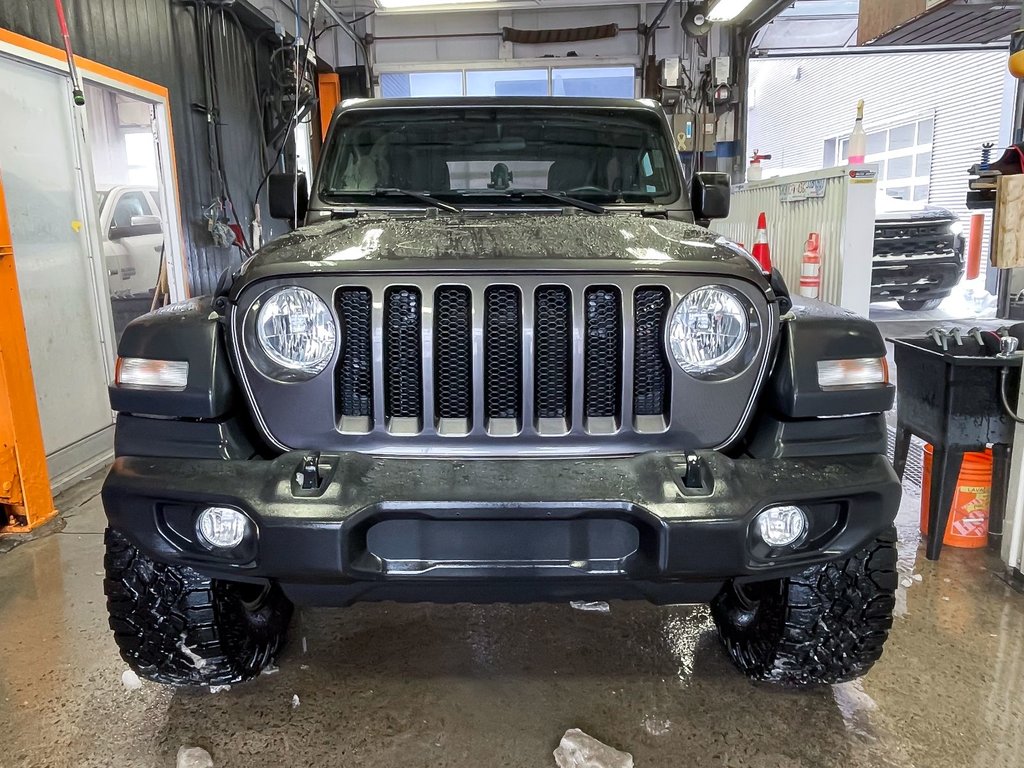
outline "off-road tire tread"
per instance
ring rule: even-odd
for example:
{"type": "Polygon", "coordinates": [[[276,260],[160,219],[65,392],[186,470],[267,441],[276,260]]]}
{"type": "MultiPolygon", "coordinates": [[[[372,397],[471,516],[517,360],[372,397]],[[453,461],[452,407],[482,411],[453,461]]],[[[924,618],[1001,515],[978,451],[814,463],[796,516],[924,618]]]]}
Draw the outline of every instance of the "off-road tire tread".
{"type": "Polygon", "coordinates": [[[106,595],[110,626],[123,659],[140,677],[157,682],[180,686],[210,686],[234,684],[253,678],[273,662],[282,646],[292,609],[291,604],[275,585],[256,612],[247,612],[238,599],[232,597],[230,584],[209,579],[190,568],[159,563],[145,556],[119,531],[107,528],[104,590],[106,595]]]}
{"type": "Polygon", "coordinates": [[[754,680],[771,681],[791,686],[806,686],[846,682],[864,676],[880,657],[892,624],[898,578],[895,528],[879,537],[868,547],[846,560],[808,568],[797,576],[779,581],[764,590],[754,620],[746,626],[734,620],[735,598],[731,591],[725,590],[712,604],[712,613],[727,652],[738,668],[754,680]]]}

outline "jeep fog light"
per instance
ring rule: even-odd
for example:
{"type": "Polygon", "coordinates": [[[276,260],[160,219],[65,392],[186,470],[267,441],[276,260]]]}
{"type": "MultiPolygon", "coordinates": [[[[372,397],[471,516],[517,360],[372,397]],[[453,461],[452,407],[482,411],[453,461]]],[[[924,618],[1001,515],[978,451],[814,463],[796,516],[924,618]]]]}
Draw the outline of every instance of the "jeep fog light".
{"type": "Polygon", "coordinates": [[[230,549],[241,543],[250,525],[248,518],[237,510],[225,507],[207,507],[199,514],[196,524],[196,529],[201,542],[212,548],[223,549],[230,549]]]}
{"type": "Polygon", "coordinates": [[[807,516],[803,509],[795,506],[775,506],[764,510],[756,519],[756,530],[758,535],[765,543],[774,548],[779,548],[795,545],[806,535],[809,525],[807,516]]]}

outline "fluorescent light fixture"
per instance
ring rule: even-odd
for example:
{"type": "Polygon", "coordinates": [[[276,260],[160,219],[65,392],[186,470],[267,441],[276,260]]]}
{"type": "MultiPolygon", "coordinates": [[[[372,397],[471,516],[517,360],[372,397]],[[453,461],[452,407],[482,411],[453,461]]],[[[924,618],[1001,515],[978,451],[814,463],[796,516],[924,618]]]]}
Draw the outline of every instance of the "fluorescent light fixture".
{"type": "Polygon", "coordinates": [[[490,0],[376,0],[376,4],[383,10],[414,10],[466,5],[487,7],[492,6],[497,7],[498,4],[490,0]]]}
{"type": "Polygon", "coordinates": [[[713,22],[726,22],[731,21],[743,12],[750,4],[753,0],[719,0],[713,7],[708,14],[708,19],[713,22]]]}
{"type": "Polygon", "coordinates": [[[862,358],[854,359],[823,361],[817,362],[819,386],[823,391],[836,390],[869,386],[882,386],[888,383],[888,368],[885,358],[862,358]]]}
{"type": "Polygon", "coordinates": [[[118,359],[115,377],[117,387],[178,391],[184,390],[187,385],[189,365],[187,361],[168,361],[126,357],[118,359]]]}

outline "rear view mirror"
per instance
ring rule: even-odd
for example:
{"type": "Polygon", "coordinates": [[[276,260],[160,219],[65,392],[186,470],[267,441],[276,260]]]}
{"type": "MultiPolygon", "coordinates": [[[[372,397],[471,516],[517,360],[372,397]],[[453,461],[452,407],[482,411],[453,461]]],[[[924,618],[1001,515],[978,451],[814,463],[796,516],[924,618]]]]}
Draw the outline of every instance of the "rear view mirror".
{"type": "Polygon", "coordinates": [[[271,218],[288,220],[297,225],[305,218],[308,202],[308,188],[305,173],[274,173],[269,176],[268,183],[268,199],[271,218]],[[297,181],[297,196],[296,193],[296,179],[297,181]]]}
{"type": "Polygon", "coordinates": [[[108,235],[108,240],[117,240],[132,237],[161,234],[162,230],[162,223],[159,215],[136,215],[131,217],[129,226],[111,226],[108,235]]]}
{"type": "Polygon", "coordinates": [[[707,221],[727,218],[730,212],[730,206],[731,184],[729,175],[725,173],[701,172],[695,175],[692,186],[691,202],[695,219],[699,221],[707,221]]]}

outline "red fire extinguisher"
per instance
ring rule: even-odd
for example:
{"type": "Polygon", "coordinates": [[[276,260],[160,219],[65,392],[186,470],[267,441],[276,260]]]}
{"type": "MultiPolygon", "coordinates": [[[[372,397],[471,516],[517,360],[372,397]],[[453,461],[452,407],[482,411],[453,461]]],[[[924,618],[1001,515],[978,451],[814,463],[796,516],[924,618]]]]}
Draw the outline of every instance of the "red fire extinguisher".
{"type": "Polygon", "coordinates": [[[801,296],[816,299],[820,298],[821,278],[820,237],[818,233],[810,233],[803,256],[799,291],[801,296]]]}

